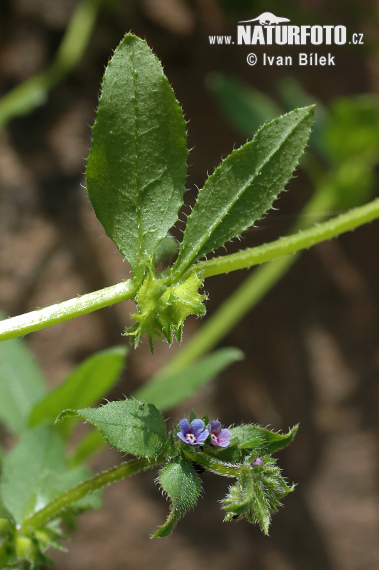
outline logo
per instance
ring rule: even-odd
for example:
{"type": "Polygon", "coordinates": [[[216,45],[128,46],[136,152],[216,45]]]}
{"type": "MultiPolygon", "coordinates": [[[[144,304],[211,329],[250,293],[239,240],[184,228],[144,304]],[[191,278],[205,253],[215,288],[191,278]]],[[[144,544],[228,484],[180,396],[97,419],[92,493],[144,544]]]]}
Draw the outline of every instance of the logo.
{"type": "Polygon", "coordinates": [[[282,23],[291,21],[287,18],[283,18],[277,17],[273,14],[269,12],[265,12],[256,18],[249,20],[241,21],[238,23],[248,23],[256,21],[259,21],[260,26],[266,26],[275,24],[276,25],[282,23]]]}
{"type": "MultiPolygon", "coordinates": [[[[347,44],[364,45],[364,38],[363,33],[353,33],[349,38],[345,25],[295,25],[288,18],[276,15],[270,12],[265,12],[252,19],[239,21],[237,25],[236,37],[228,36],[209,36],[209,45],[264,46],[339,46],[347,44]]],[[[264,65],[291,66],[296,60],[299,66],[309,65],[314,66],[335,66],[336,55],[330,52],[325,54],[299,52],[297,59],[293,54],[276,56],[268,53],[259,54],[251,53],[245,56],[248,64],[253,66],[260,62],[264,65]]]]}

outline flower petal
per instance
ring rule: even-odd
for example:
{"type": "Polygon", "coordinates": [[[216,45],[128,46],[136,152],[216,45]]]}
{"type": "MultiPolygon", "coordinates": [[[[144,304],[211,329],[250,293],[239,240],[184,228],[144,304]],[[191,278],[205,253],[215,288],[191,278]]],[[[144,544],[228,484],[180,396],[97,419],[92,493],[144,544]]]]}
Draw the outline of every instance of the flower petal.
{"type": "Polygon", "coordinates": [[[192,432],[195,436],[196,435],[203,431],[205,427],[203,420],[199,419],[194,419],[191,423],[191,434],[192,432]]]}
{"type": "Polygon", "coordinates": [[[187,444],[188,444],[190,443],[186,440],[185,435],[184,436],[181,432],[177,432],[177,436],[183,441],[187,444]]]}
{"type": "Polygon", "coordinates": [[[220,433],[217,438],[217,444],[215,443],[213,444],[218,445],[221,447],[227,447],[229,444],[231,435],[228,429],[224,429],[220,431],[220,433]]]}
{"type": "Polygon", "coordinates": [[[209,434],[208,428],[207,430],[206,428],[203,432],[197,435],[197,442],[198,444],[201,443],[206,440],[209,434]]]}
{"type": "Polygon", "coordinates": [[[182,434],[185,435],[187,434],[191,427],[189,421],[185,418],[183,418],[179,423],[179,428],[182,434]]]}
{"type": "Polygon", "coordinates": [[[210,422],[208,427],[211,434],[213,434],[217,436],[220,433],[221,429],[221,422],[217,421],[219,420],[215,420],[210,422]]]}
{"type": "Polygon", "coordinates": [[[218,437],[218,439],[223,440],[230,440],[231,435],[229,430],[227,429],[222,429],[219,434],[218,437]]]}

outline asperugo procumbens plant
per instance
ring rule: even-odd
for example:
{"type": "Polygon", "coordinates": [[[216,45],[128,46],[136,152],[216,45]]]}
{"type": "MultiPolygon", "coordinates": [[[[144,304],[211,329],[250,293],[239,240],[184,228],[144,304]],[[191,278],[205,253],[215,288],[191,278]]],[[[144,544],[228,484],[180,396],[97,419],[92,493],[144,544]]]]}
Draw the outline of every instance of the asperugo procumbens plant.
{"type": "MultiPolygon", "coordinates": [[[[180,246],[170,234],[183,202],[187,168],[186,125],[183,114],[159,62],[145,42],[128,33],[116,50],[105,71],[86,174],[89,197],[106,232],[130,264],[132,274],[130,279],[114,286],[0,323],[0,340],[7,340],[127,299],[134,299],[137,307],[134,326],[126,330],[136,346],[146,332],[152,349],[154,340],[180,340],[184,321],[189,314],[205,314],[203,283],[205,277],[255,265],[312,245],[379,217],[379,202],[375,201],[308,230],[260,247],[201,261],[205,256],[239,235],[265,214],[291,177],[308,141],[314,113],[313,106],[296,109],[264,125],[249,143],[232,152],[206,181],[188,218],[180,246]],[[177,253],[175,262],[160,272],[161,262],[177,253]]],[[[193,413],[168,431],[161,411],[177,403],[172,376],[142,388],[135,397],[91,408],[96,394],[83,390],[92,374],[97,377],[97,398],[102,396],[117,376],[125,350],[116,349],[114,353],[95,356],[79,368],[52,394],[41,392],[23,413],[25,432],[17,422],[12,426],[21,437],[14,449],[3,459],[0,508],[0,567],[35,568],[49,561],[43,552],[51,546],[59,548],[61,537],[60,524],[68,514],[89,507],[95,491],[132,474],[159,467],[159,486],[172,502],[168,520],[152,535],[159,537],[170,534],[178,520],[195,504],[201,491],[201,473],[205,470],[233,479],[228,493],[221,503],[227,520],[245,518],[268,532],[270,518],[284,496],[293,489],[283,478],[272,454],[291,442],[297,432],[297,425],[284,435],[253,425],[225,428],[217,419],[199,418],[193,413]],[[62,444],[72,430],[73,421],[79,418],[91,423],[114,448],[135,458],[91,478],[76,464],[85,455],[84,447],[68,460],[62,444]],[[50,422],[59,414],[55,427],[50,422]],[[26,458],[31,467],[25,472],[26,458]]],[[[199,384],[238,356],[224,350],[223,354],[192,366],[191,373],[199,384]]],[[[181,395],[188,395],[182,381],[181,395]]]]}

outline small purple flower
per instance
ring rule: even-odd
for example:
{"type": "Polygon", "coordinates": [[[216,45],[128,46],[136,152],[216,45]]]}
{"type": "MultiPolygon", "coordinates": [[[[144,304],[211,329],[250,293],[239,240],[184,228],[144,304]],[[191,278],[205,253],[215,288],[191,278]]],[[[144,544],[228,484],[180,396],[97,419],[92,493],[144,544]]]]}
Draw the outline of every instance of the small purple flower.
{"type": "Polygon", "coordinates": [[[263,461],[260,457],[256,457],[251,464],[253,466],[259,466],[263,465],[263,461]]]}
{"type": "Polygon", "coordinates": [[[206,429],[203,420],[199,419],[194,419],[191,423],[184,417],[179,423],[180,432],[177,432],[178,437],[187,444],[192,445],[201,445],[205,441],[209,434],[208,429],[206,429]]]}
{"type": "Polygon", "coordinates": [[[221,429],[221,423],[216,420],[210,422],[208,427],[211,438],[211,443],[216,446],[225,447],[229,445],[231,435],[228,429],[221,429]]]}

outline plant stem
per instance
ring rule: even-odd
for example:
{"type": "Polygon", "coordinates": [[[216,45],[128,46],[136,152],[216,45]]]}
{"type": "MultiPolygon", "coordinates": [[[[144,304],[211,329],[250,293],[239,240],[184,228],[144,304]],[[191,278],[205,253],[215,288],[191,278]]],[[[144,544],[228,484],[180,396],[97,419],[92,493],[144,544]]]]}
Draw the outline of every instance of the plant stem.
{"type": "MultiPolygon", "coordinates": [[[[286,272],[296,260],[296,252],[293,256],[285,255],[256,269],[222,304],[217,310],[198,330],[195,334],[160,371],[160,374],[165,374],[178,372],[190,365],[213,349],[246,314],[252,309],[286,272]]],[[[335,198],[328,187],[316,193],[314,197],[305,207],[292,231],[294,232],[310,222],[306,214],[325,211],[335,206],[335,198]]],[[[271,243],[270,247],[286,239],[282,239],[271,243]]],[[[294,234],[289,237],[303,236],[304,232],[300,234],[294,234]]],[[[221,260],[232,256],[224,256],[221,260]]],[[[325,227],[323,223],[318,228],[325,227]]],[[[245,251],[255,251],[260,248],[245,251]]],[[[335,218],[332,222],[339,219],[335,218]]]]}
{"type": "Polygon", "coordinates": [[[293,235],[287,236],[268,244],[243,250],[239,252],[198,263],[195,267],[204,278],[230,272],[235,270],[248,268],[303,249],[307,249],[316,244],[338,236],[343,233],[354,229],[379,217],[379,198],[365,205],[353,209],[328,221],[293,235]]]}
{"type": "Polygon", "coordinates": [[[127,299],[133,298],[137,293],[140,283],[132,280],[127,280],[107,288],[77,297],[45,308],[4,320],[0,322],[0,341],[24,335],[74,318],[114,304],[127,299]]]}
{"type": "Polygon", "coordinates": [[[270,263],[258,268],[244,280],[242,284],[228,297],[211,317],[205,321],[195,334],[167,363],[158,373],[165,374],[178,372],[190,365],[209,352],[219,343],[249,310],[259,302],[271,287],[275,283],[282,277],[296,259],[295,255],[291,257],[286,256],[275,260],[270,263]]]}
{"type": "Polygon", "coordinates": [[[85,481],[54,499],[43,508],[32,515],[25,520],[20,530],[21,534],[41,527],[50,521],[58,517],[62,511],[86,496],[110,484],[135,474],[139,472],[154,468],[164,462],[164,458],[159,456],[154,460],[143,458],[136,459],[121,464],[107,471],[100,473],[92,478],[85,481]]]}
{"type": "MultiPolygon", "coordinates": [[[[333,219],[298,233],[258,247],[247,249],[237,253],[198,263],[194,266],[196,271],[207,277],[253,266],[296,252],[354,229],[379,217],[379,198],[367,204],[354,209],[333,219]]],[[[129,280],[96,292],[85,295],[42,309],[0,322],[0,341],[24,335],[96,310],[135,296],[141,283],[133,280],[129,280]]],[[[284,272],[285,267],[279,271],[284,272]]]]}
{"type": "Polygon", "coordinates": [[[230,477],[238,477],[240,473],[240,465],[234,467],[226,464],[214,458],[212,458],[206,454],[202,452],[190,452],[185,449],[181,450],[187,458],[198,463],[207,469],[213,472],[223,476],[230,477]]]}
{"type": "Polygon", "coordinates": [[[4,128],[7,123],[14,117],[27,114],[40,105],[46,102],[48,91],[63,79],[80,61],[87,46],[93,30],[102,0],[82,0],[77,7],[69,22],[67,29],[53,62],[45,71],[31,78],[4,95],[0,102],[0,129],[4,128]]]}

